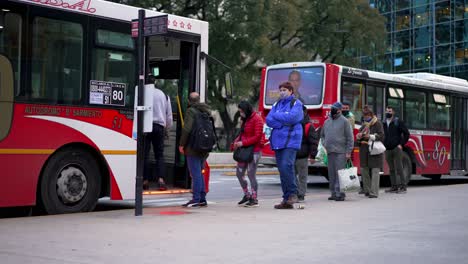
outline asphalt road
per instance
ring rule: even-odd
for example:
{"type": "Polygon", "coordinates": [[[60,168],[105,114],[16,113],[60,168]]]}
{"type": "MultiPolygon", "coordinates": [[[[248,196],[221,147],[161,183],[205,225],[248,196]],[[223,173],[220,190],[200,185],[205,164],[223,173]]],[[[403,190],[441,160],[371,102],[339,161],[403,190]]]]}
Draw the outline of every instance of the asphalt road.
{"type": "Polygon", "coordinates": [[[407,194],[383,194],[377,199],[368,199],[358,194],[349,194],[346,202],[327,201],[328,193],[325,179],[311,177],[304,210],[274,210],[272,206],[280,200],[280,186],[277,176],[259,176],[260,188],[260,208],[242,208],[235,205],[241,194],[235,177],[216,172],[213,176],[208,208],[196,209],[184,209],[177,205],[188,197],[169,198],[164,201],[150,200],[145,201],[144,216],[135,217],[128,203],[110,210],[76,214],[0,219],[0,264],[30,263],[46,264],[65,263],[151,263],[160,262],[201,264],[212,263],[353,263],[416,264],[437,263],[465,263],[468,258],[468,231],[467,220],[468,178],[445,179],[436,184],[430,180],[420,179],[412,182],[407,194]]]}

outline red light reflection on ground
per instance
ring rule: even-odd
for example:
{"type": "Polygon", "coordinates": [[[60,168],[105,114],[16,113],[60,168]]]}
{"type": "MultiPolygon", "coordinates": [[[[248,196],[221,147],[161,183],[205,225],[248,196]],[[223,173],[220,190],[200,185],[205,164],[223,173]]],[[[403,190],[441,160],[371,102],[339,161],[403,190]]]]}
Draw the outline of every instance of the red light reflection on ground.
{"type": "Polygon", "coordinates": [[[190,212],[184,211],[162,211],[158,213],[161,215],[182,215],[187,214],[190,212]]]}

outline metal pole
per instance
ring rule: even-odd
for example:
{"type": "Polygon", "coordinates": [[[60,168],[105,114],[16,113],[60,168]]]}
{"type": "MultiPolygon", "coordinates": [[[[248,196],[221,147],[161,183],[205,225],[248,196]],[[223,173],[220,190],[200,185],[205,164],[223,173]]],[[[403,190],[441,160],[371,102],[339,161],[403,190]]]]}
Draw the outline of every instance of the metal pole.
{"type": "MultiPolygon", "coordinates": [[[[135,193],[135,216],[141,216],[143,213],[143,184],[144,162],[144,149],[143,118],[144,118],[143,114],[144,112],[140,110],[135,110],[139,112],[137,112],[137,161],[135,193]]],[[[145,10],[140,9],[138,19],[138,42],[137,40],[138,51],[138,106],[143,106],[144,102],[144,98],[145,62],[145,44],[143,31],[145,15],[145,10]]]]}
{"type": "Polygon", "coordinates": [[[437,1],[432,1],[432,54],[431,58],[432,64],[432,73],[436,73],[436,32],[436,18],[435,20],[436,12],[436,6],[435,2],[437,1]]]}

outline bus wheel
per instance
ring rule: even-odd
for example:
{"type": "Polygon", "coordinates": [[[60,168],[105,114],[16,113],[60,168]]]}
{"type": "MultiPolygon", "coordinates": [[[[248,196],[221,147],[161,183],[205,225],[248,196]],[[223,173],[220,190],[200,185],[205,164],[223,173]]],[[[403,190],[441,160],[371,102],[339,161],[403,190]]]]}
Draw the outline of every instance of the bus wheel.
{"type": "Polygon", "coordinates": [[[50,159],[43,171],[40,192],[41,201],[45,211],[49,214],[55,214],[81,212],[91,211],[95,208],[100,192],[101,186],[101,181],[98,164],[93,156],[87,152],[79,149],[65,149],[53,155],[50,159]]]}
{"type": "Polygon", "coordinates": [[[412,164],[411,160],[409,156],[406,152],[403,152],[402,155],[403,175],[404,174],[406,180],[406,184],[408,184],[410,182],[412,175],[412,164]]]}

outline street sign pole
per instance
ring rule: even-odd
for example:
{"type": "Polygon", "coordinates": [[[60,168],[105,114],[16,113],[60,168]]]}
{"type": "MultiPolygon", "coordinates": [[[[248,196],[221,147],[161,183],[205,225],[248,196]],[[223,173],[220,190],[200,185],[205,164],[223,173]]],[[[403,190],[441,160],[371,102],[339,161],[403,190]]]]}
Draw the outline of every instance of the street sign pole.
{"type": "MultiPolygon", "coordinates": [[[[144,112],[139,109],[134,110],[139,112],[137,112],[137,161],[135,193],[135,216],[141,216],[143,213],[143,184],[144,162],[144,136],[143,132],[144,116],[144,112]]],[[[140,9],[138,19],[138,37],[137,41],[138,53],[138,106],[143,106],[144,102],[144,98],[145,64],[145,38],[143,33],[145,14],[145,10],[140,9]]]]}

